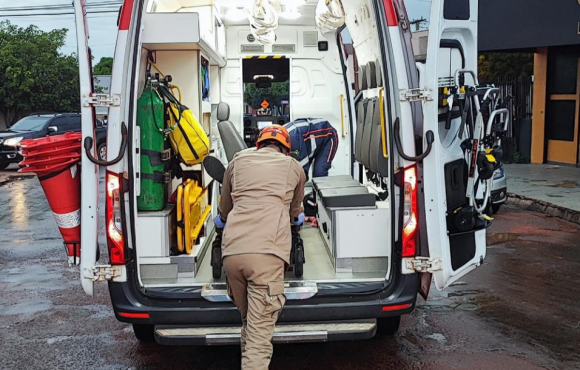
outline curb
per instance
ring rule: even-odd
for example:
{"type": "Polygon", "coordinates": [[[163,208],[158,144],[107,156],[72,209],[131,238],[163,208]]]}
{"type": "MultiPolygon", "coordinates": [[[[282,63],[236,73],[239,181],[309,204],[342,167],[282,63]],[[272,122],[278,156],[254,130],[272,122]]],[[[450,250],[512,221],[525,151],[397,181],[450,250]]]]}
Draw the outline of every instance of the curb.
{"type": "Polygon", "coordinates": [[[546,202],[511,193],[508,193],[508,199],[507,204],[526,210],[538,212],[554,217],[560,218],[573,223],[580,224],[580,212],[546,202]]]}

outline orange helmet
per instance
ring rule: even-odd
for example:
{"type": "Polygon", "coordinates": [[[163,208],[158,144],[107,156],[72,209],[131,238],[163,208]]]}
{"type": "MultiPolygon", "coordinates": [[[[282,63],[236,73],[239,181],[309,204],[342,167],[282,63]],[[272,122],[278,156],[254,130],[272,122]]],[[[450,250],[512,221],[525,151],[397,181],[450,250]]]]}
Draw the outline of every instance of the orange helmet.
{"type": "Polygon", "coordinates": [[[275,141],[282,145],[283,147],[287,149],[288,153],[291,151],[291,141],[289,133],[285,127],[278,125],[272,125],[263,129],[260,133],[259,137],[257,141],[257,148],[260,149],[266,141],[275,141]]]}

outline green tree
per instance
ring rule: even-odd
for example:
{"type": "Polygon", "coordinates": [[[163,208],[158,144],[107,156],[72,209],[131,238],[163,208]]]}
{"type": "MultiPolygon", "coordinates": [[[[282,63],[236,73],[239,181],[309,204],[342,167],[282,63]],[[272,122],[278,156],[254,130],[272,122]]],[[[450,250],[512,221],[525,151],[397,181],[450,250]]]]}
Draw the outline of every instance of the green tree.
{"type": "Polygon", "coordinates": [[[47,32],[42,31],[35,26],[20,28],[5,21],[0,23],[0,111],[8,127],[27,114],[34,111],[67,112],[78,111],[80,106],[78,62],[75,55],[62,55],[58,50],[64,45],[67,29],[60,29],[47,32]]]}
{"type": "Polygon", "coordinates": [[[113,59],[112,57],[102,57],[98,63],[94,66],[93,70],[93,74],[96,75],[112,75],[113,59]]]}
{"type": "Polygon", "coordinates": [[[259,108],[263,100],[267,100],[272,105],[281,106],[281,101],[289,99],[289,80],[284,82],[274,82],[270,88],[264,89],[258,89],[254,83],[249,83],[245,84],[244,100],[246,103],[254,108],[259,108]]]}
{"type": "Polygon", "coordinates": [[[515,78],[526,76],[530,76],[533,74],[534,62],[533,54],[527,53],[484,53],[479,55],[479,79],[482,81],[492,81],[515,78]]]}

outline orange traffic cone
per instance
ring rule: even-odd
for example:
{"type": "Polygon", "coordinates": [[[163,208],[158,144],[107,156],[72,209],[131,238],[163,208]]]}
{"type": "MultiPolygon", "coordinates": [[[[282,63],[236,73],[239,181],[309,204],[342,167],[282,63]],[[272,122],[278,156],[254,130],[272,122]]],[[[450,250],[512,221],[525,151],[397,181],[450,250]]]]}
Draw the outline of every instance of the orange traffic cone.
{"type": "Polygon", "coordinates": [[[19,172],[31,172],[37,174],[62,236],[70,265],[80,264],[81,248],[80,244],[81,230],[81,190],[80,171],[81,141],[82,135],[78,133],[68,133],[63,135],[23,141],[21,145],[23,149],[24,161],[20,162],[21,168],[19,172]]]}
{"type": "Polygon", "coordinates": [[[58,172],[39,177],[40,183],[44,191],[64,241],[65,247],[67,252],[69,265],[80,264],[81,210],[81,197],[80,166],[76,163],[71,166],[64,169],[58,172]]]}

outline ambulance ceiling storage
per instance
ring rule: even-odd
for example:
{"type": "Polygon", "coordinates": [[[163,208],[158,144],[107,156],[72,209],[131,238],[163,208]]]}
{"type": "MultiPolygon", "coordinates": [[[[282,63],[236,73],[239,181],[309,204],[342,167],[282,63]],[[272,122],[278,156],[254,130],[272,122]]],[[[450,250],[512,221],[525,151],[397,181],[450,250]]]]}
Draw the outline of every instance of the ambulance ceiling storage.
{"type": "Polygon", "coordinates": [[[225,66],[226,47],[225,28],[221,21],[219,13],[210,2],[195,2],[197,3],[207,3],[211,5],[201,5],[193,7],[185,7],[180,3],[174,0],[152,0],[150,4],[144,22],[143,47],[149,50],[202,50],[209,56],[211,65],[225,66]]]}

